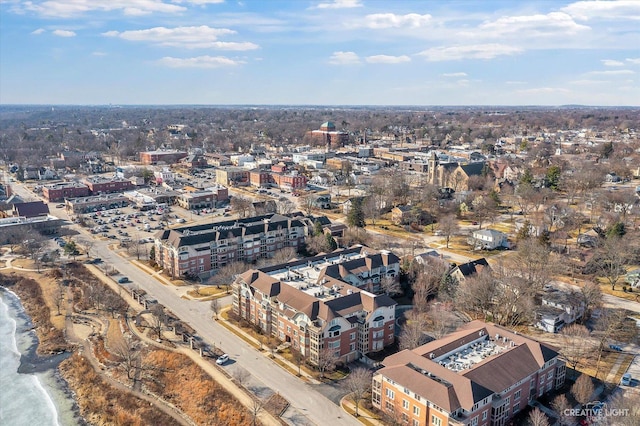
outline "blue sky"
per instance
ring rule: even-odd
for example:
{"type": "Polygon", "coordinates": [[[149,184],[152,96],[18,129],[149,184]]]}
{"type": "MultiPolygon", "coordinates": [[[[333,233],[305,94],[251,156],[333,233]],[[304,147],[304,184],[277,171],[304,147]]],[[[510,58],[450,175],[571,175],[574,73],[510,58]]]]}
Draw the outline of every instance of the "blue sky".
{"type": "Polygon", "coordinates": [[[0,104],[257,104],[332,105],[640,105],[640,0],[597,1],[373,0],[0,0],[0,104]]]}

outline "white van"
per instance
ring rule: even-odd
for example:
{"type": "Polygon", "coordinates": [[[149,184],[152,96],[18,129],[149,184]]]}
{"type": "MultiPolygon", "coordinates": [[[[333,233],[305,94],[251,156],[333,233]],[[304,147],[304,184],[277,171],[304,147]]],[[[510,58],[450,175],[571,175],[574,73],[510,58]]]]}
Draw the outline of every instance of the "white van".
{"type": "Polygon", "coordinates": [[[622,376],[620,384],[624,386],[630,386],[631,384],[632,377],[630,373],[626,373],[622,376]]]}

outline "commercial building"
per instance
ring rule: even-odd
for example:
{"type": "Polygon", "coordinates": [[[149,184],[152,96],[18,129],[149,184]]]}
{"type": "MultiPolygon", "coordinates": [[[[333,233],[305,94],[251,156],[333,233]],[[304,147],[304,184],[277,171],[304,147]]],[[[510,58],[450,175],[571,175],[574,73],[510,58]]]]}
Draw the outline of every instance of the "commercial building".
{"type": "Polygon", "coordinates": [[[129,204],[129,198],[122,194],[105,194],[103,195],[98,195],[85,197],[69,198],[66,201],[67,210],[79,214],[90,212],[94,212],[100,210],[104,210],[124,207],[129,204]]]}
{"type": "Polygon", "coordinates": [[[57,233],[61,226],[69,223],[50,214],[45,216],[25,217],[14,217],[0,218],[0,244],[8,243],[11,238],[17,234],[21,235],[25,239],[29,239],[29,233],[36,231],[45,234],[52,234],[57,233]]]}
{"type": "Polygon", "coordinates": [[[171,276],[181,276],[187,274],[202,274],[217,270],[229,263],[236,261],[253,262],[260,258],[271,257],[276,251],[286,247],[293,247],[297,250],[303,242],[313,225],[310,220],[301,216],[291,217],[274,214],[269,214],[247,218],[171,229],[160,231],[155,235],[155,261],[171,276]]]}
{"type": "Polygon", "coordinates": [[[559,353],[552,347],[490,323],[472,321],[453,333],[412,350],[405,350],[384,359],[382,368],[374,374],[372,386],[372,401],[374,405],[405,424],[416,426],[431,425],[502,426],[532,401],[562,386],[565,380],[565,363],[559,359],[559,353]]]}
{"type": "Polygon", "coordinates": [[[188,153],[183,151],[173,150],[158,150],[152,151],[140,152],[140,161],[144,164],[148,165],[165,164],[169,165],[177,163],[183,158],[187,157],[188,153]]]}
{"type": "Polygon", "coordinates": [[[349,135],[347,132],[337,131],[334,122],[329,121],[322,124],[319,130],[314,130],[307,132],[307,135],[313,139],[330,147],[341,147],[348,144],[349,140],[349,135]]]}
{"type": "Polygon", "coordinates": [[[187,191],[179,194],[176,201],[179,206],[188,210],[215,207],[219,206],[224,203],[228,202],[229,198],[227,188],[221,185],[218,185],[201,190],[187,191]]]}
{"type": "Polygon", "coordinates": [[[237,167],[225,167],[216,169],[216,183],[227,186],[245,186],[249,184],[249,171],[245,169],[237,167]]]}
{"type": "Polygon", "coordinates": [[[72,198],[88,196],[90,193],[89,187],[83,184],[72,182],[64,182],[45,185],[42,187],[43,195],[48,202],[55,202],[64,200],[66,198],[72,198]]]}
{"type": "Polygon", "coordinates": [[[350,248],[265,268],[250,270],[238,276],[232,287],[234,313],[260,328],[263,332],[291,345],[312,363],[318,365],[324,357],[330,356],[342,362],[349,362],[369,353],[378,351],[394,343],[395,301],[386,295],[376,295],[361,288],[370,286],[371,279],[380,280],[382,276],[397,277],[399,266],[398,257],[388,252],[376,252],[361,245],[350,248]]]}
{"type": "Polygon", "coordinates": [[[112,193],[127,191],[133,189],[134,185],[130,180],[122,178],[107,178],[100,176],[91,176],[84,179],[83,182],[89,189],[92,195],[112,193]]]}

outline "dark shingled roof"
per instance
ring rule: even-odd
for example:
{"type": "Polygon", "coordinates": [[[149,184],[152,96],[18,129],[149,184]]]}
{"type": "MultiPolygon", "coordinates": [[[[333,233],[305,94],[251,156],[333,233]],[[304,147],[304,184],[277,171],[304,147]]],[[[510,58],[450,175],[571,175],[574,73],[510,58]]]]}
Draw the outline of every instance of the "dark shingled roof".
{"type": "Polygon", "coordinates": [[[476,260],[463,264],[457,266],[457,269],[464,275],[462,276],[468,277],[474,274],[479,272],[483,267],[490,267],[487,261],[484,257],[476,260]]]}
{"type": "Polygon", "coordinates": [[[48,205],[41,201],[30,202],[18,203],[14,204],[14,210],[17,216],[27,217],[30,218],[30,217],[45,216],[49,214],[50,212],[48,205]]]}

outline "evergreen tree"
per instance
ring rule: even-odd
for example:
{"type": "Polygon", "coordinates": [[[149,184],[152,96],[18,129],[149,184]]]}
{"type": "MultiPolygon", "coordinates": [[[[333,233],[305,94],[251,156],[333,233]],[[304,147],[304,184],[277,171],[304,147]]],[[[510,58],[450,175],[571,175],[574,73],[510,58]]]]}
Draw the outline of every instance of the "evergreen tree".
{"type": "Polygon", "coordinates": [[[551,165],[547,170],[545,178],[546,180],[546,185],[553,190],[557,192],[558,188],[560,179],[561,169],[556,165],[551,165]]]}
{"type": "Polygon", "coordinates": [[[526,169],[520,178],[519,181],[520,184],[527,184],[531,185],[533,182],[533,175],[530,169],[526,169]]]}
{"type": "Polygon", "coordinates": [[[623,222],[617,222],[611,226],[607,231],[606,234],[607,238],[614,237],[621,237],[626,234],[626,231],[625,226],[623,222]]]}
{"type": "Polygon", "coordinates": [[[350,227],[363,228],[365,225],[365,218],[363,208],[363,202],[362,198],[355,198],[351,200],[352,202],[351,207],[347,216],[347,222],[350,227]]]}
{"type": "Polygon", "coordinates": [[[317,219],[314,223],[314,227],[313,234],[315,236],[321,235],[323,233],[323,229],[321,224],[317,219]]]}
{"type": "Polygon", "coordinates": [[[336,241],[331,234],[327,233],[326,235],[327,245],[330,249],[330,251],[333,251],[337,249],[338,247],[338,245],[336,241]]]}

